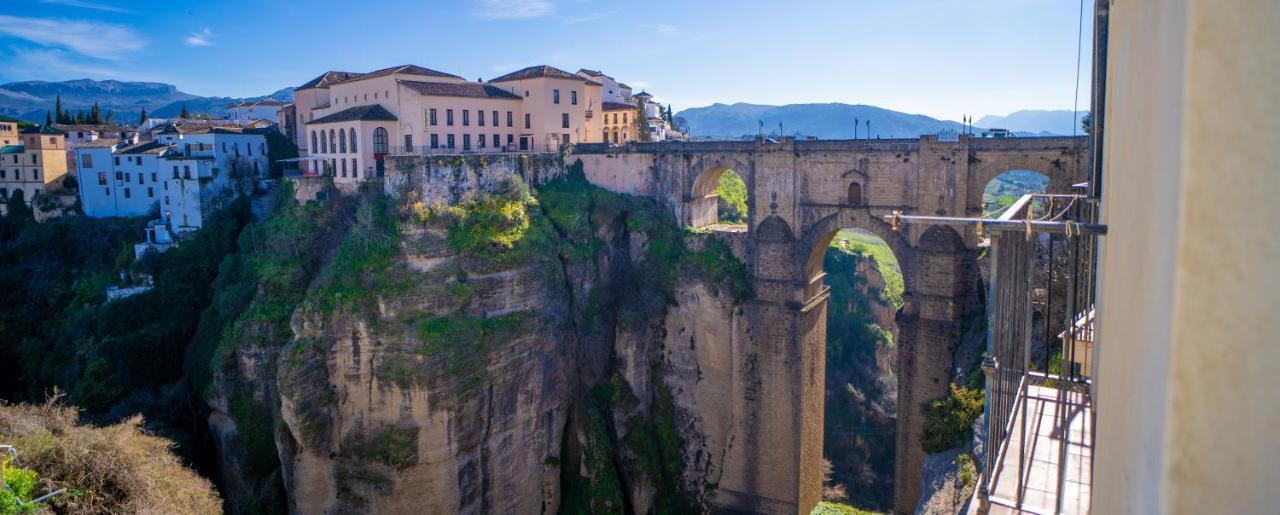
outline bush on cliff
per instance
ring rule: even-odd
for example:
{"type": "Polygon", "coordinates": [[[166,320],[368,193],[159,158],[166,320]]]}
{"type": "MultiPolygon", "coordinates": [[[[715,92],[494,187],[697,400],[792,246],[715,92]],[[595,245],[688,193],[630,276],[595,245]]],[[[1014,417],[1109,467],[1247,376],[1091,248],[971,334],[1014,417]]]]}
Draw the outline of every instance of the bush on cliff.
{"type": "Polygon", "coordinates": [[[946,451],[960,446],[970,441],[972,437],[972,427],[977,417],[982,414],[984,402],[984,392],[980,389],[974,389],[950,384],[950,395],[930,402],[925,406],[921,440],[924,451],[931,454],[946,451]]]}
{"type": "Polygon", "coordinates": [[[23,497],[40,495],[65,487],[67,492],[46,501],[56,512],[74,514],[121,513],[213,514],[222,512],[221,502],[211,483],[185,467],[171,451],[172,442],[148,434],[141,429],[141,417],[135,417],[108,427],[94,427],[77,424],[77,410],[49,401],[43,404],[0,405],[0,440],[17,448],[19,455],[10,465],[34,471],[36,483],[26,482],[28,491],[23,497]]]}

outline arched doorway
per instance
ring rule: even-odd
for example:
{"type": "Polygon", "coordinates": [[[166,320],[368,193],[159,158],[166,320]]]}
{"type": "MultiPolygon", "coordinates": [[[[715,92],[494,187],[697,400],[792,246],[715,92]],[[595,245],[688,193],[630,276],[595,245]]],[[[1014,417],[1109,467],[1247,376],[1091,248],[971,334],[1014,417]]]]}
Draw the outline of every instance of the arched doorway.
{"type": "Polygon", "coordinates": [[[823,258],[823,281],[830,295],[827,302],[826,357],[823,456],[830,472],[824,479],[823,500],[845,502],[859,508],[879,511],[892,509],[897,425],[897,316],[904,304],[904,279],[901,266],[888,243],[877,235],[863,229],[842,229],[832,238],[823,258]]]}

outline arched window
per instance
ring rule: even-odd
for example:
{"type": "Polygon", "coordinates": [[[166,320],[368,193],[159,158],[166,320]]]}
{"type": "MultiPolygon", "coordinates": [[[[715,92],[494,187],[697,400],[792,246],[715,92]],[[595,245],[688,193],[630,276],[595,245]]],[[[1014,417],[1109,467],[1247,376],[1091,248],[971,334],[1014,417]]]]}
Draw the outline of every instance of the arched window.
{"type": "Polygon", "coordinates": [[[863,205],[863,199],[861,186],[858,182],[849,183],[848,190],[848,203],[851,205],[863,205]]]}
{"type": "Polygon", "coordinates": [[[339,141],[339,145],[340,153],[346,153],[347,149],[347,143],[346,132],[340,129],[338,131],[339,141]]]}
{"type": "Polygon", "coordinates": [[[333,129],[329,129],[329,147],[335,154],[338,150],[336,142],[336,135],[333,129]]]}
{"type": "Polygon", "coordinates": [[[311,132],[311,145],[310,149],[312,153],[318,152],[318,145],[316,132],[313,129],[311,132]]]}
{"type": "Polygon", "coordinates": [[[389,137],[388,133],[385,128],[379,127],[374,129],[373,138],[373,152],[376,154],[384,154],[388,153],[389,137]]]}
{"type": "Polygon", "coordinates": [[[350,147],[352,153],[358,153],[357,144],[357,139],[356,132],[353,127],[348,129],[349,133],[350,147]]]}
{"type": "Polygon", "coordinates": [[[323,131],[320,136],[320,145],[321,153],[328,153],[328,139],[324,137],[323,131]]]}

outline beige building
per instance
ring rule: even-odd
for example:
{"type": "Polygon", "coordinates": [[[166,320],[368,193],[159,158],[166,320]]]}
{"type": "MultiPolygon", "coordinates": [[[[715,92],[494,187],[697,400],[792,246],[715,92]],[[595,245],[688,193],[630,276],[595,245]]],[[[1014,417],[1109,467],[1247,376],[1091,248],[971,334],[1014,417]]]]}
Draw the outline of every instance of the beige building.
{"type": "Polygon", "coordinates": [[[51,190],[61,189],[63,178],[67,175],[66,134],[50,125],[18,131],[14,123],[0,121],[0,142],[10,142],[0,148],[0,197],[7,199],[16,191],[21,190],[29,203],[36,194],[51,190]]]}
{"type": "Polygon", "coordinates": [[[620,144],[636,140],[636,118],[640,112],[637,106],[629,103],[613,102],[606,102],[603,106],[602,129],[604,142],[620,144]]]}
{"type": "Polygon", "coordinates": [[[602,141],[601,83],[548,66],[533,66],[484,82],[467,81],[461,77],[413,65],[404,65],[366,73],[328,72],[297,88],[292,114],[304,173],[331,173],[340,183],[380,177],[385,171],[385,156],[455,153],[535,152],[557,151],[567,144],[602,141]]]}

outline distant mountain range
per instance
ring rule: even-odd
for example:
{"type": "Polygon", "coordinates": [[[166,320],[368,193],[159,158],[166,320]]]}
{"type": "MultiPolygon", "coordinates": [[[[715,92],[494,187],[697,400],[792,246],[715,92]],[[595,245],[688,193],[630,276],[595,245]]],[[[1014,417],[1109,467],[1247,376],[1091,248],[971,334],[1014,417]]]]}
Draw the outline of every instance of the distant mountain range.
{"type": "Polygon", "coordinates": [[[165,118],[177,116],[185,105],[190,113],[200,113],[215,117],[224,116],[226,105],[242,100],[261,100],[269,98],[284,101],[292,101],[292,88],[285,88],[268,95],[245,99],[226,97],[204,97],[183,92],[172,85],[163,83],[81,79],[59,82],[33,81],[16,82],[0,85],[0,114],[40,123],[44,121],[46,112],[52,112],[57,98],[61,97],[63,106],[74,114],[78,110],[88,111],[96,101],[103,113],[112,112],[116,122],[136,123],[144,107],[151,116],[165,118]]]}
{"type": "Polygon", "coordinates": [[[1017,132],[1042,132],[1063,135],[1069,135],[1082,132],[1079,128],[1079,121],[1088,111],[1082,111],[1074,112],[1070,110],[1020,110],[1005,116],[987,115],[977,120],[974,125],[990,128],[1002,128],[1017,132]]]}
{"type": "MultiPolygon", "coordinates": [[[[710,106],[686,109],[676,114],[687,121],[694,139],[755,137],[760,131],[766,135],[777,134],[781,123],[781,132],[786,135],[810,136],[822,139],[844,139],[854,137],[854,119],[858,119],[857,137],[864,138],[868,136],[867,119],[871,122],[869,133],[871,138],[913,138],[926,134],[964,130],[960,122],[937,119],[923,115],[905,113],[868,105],[854,105],[839,103],[812,104],[766,105],[740,103],[730,104],[717,103],[710,106]]],[[[1008,117],[985,117],[975,124],[978,129],[995,127],[1011,129],[1021,135],[1071,134],[1070,128],[1071,120],[1070,111],[1020,111],[1008,117]],[[1018,122],[1016,127],[984,122],[988,119],[998,121],[1009,120],[1018,122]],[[1050,113],[1044,117],[1024,116],[1019,113],[1050,113]],[[1064,117],[1053,113],[1066,113],[1066,130],[1060,122],[1064,117]]]]}

